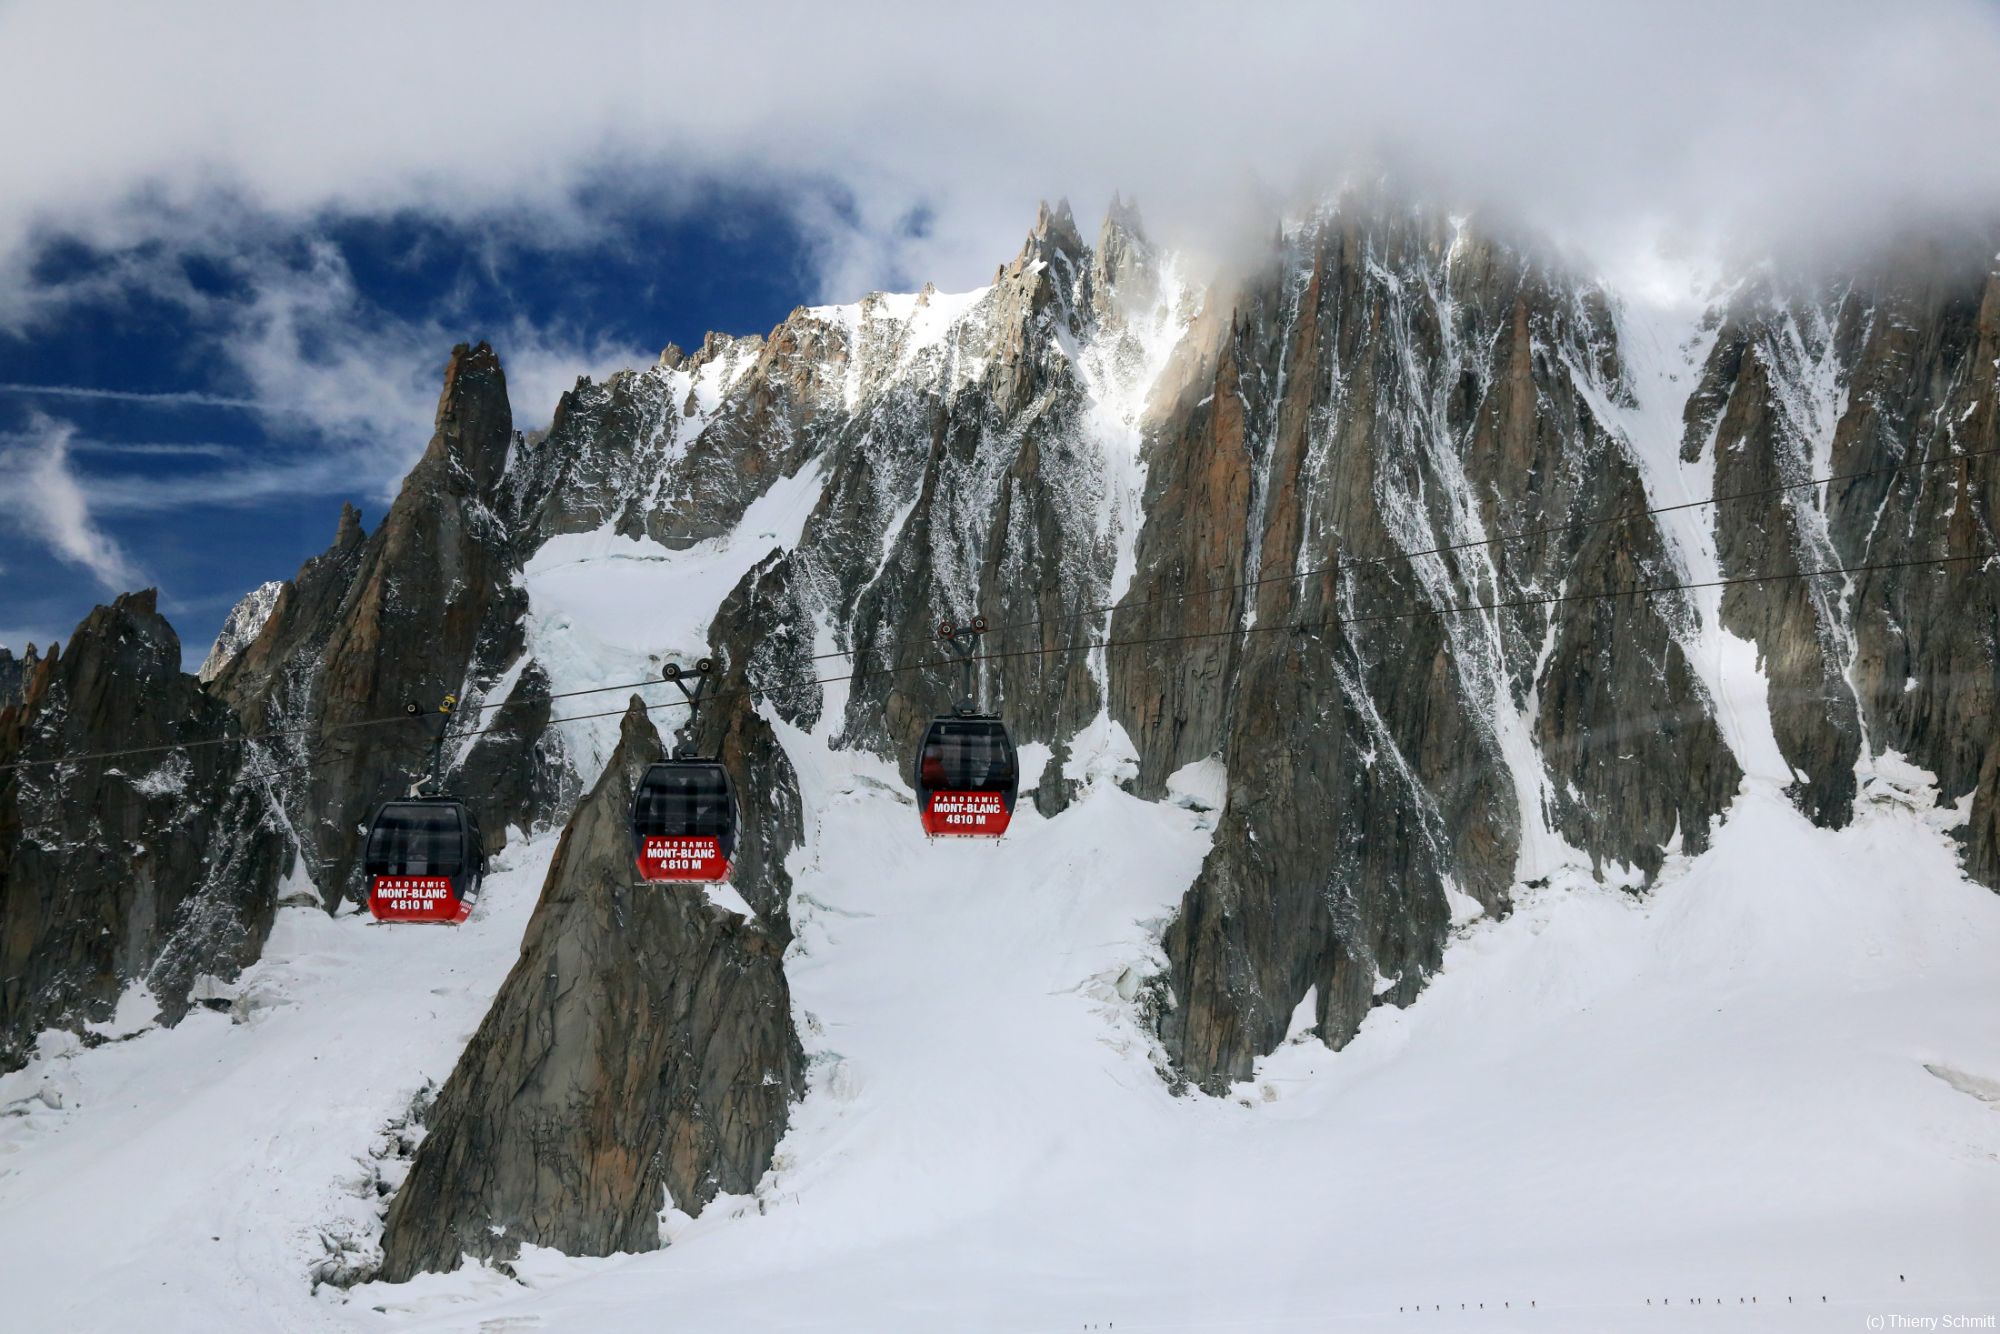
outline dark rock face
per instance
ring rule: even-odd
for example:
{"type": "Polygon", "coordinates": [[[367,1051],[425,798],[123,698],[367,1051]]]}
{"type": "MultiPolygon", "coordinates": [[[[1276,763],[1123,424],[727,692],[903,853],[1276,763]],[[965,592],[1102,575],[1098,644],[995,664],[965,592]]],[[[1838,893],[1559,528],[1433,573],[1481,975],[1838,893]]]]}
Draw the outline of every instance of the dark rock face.
{"type": "MultiPolygon", "coordinates": [[[[359,830],[373,808],[426,772],[432,733],[424,724],[396,722],[408,701],[432,711],[447,692],[461,696],[457,731],[492,726],[458,759],[447,785],[473,802],[492,842],[512,823],[526,827],[556,812],[575,787],[560,762],[558,738],[540,736],[547,705],[480,713],[485,694],[524,653],[520,619],[526,603],[512,579],[517,565],[503,492],[513,435],[504,376],[490,346],[455,348],[439,403],[436,433],[378,529],[364,538],[356,513],[344,511],[334,547],[308,563],[280,596],[261,634],[216,678],[215,689],[235,707],[249,731],[292,730],[269,744],[277,767],[310,766],[286,787],[287,809],[304,839],[314,877],[329,904],[358,893],[359,830]]],[[[541,677],[531,672],[515,685],[528,698],[541,677]]]]}
{"type": "Polygon", "coordinates": [[[0,710],[21,703],[26,682],[33,674],[39,663],[39,652],[33,643],[27,645],[24,654],[18,658],[6,647],[0,645],[0,710]]]}
{"type": "Polygon", "coordinates": [[[1847,480],[1720,505],[1715,528],[1724,575],[1862,565],[1898,567],[1773,584],[1738,584],[1724,596],[1725,625],[1757,644],[1771,678],[1772,724],[1785,757],[1800,776],[1793,792],[1802,809],[1827,824],[1846,821],[1855,796],[1855,765],[1893,749],[1937,775],[1945,803],[1973,794],[1966,839],[1968,873],[1996,887],[1993,711],[2000,680],[2000,589],[1977,573],[1996,548],[1992,514],[2000,477],[2000,420],[1994,362],[2000,355],[2000,278],[1989,243],[1964,248],[1920,246],[1840,284],[1769,283],[1748,290],[1729,310],[1688,413],[1684,457],[1713,457],[1718,494],[1789,485],[1830,472],[1847,480]]]}
{"type": "MultiPolygon", "coordinates": [[[[1695,400],[1689,404],[1682,458],[1694,460],[1709,450],[1715,462],[1715,494],[1745,497],[1718,505],[1716,528],[1720,568],[1725,579],[1755,573],[1806,571],[1842,565],[1828,532],[1819,491],[1782,489],[1819,474],[1813,441],[1833,426],[1826,420],[1839,354],[1822,310],[1785,310],[1763,289],[1745,296],[1721,329],[1695,400]]],[[[1772,726],[1782,754],[1800,778],[1793,791],[1802,808],[1819,821],[1839,824],[1851,816],[1861,732],[1855,700],[1843,677],[1851,632],[1839,575],[1822,578],[1730,586],[1723,594],[1722,617],[1726,629],[1757,644],[1770,682],[1772,726]]]]}
{"type": "MultiPolygon", "coordinates": [[[[950,334],[926,346],[895,325],[856,338],[861,378],[880,387],[826,442],[828,482],[794,557],[837,646],[852,653],[863,674],[848,690],[839,743],[908,755],[932,716],[953,706],[962,691],[958,671],[940,655],[934,630],[942,619],[963,623],[976,613],[1008,631],[988,639],[979,674],[981,704],[1006,713],[1018,739],[1061,745],[1104,706],[1101,665],[1082,652],[1040,653],[1100,634],[1104,617],[1083,612],[1107,601],[1126,516],[1111,514],[1110,474],[1117,465],[1086,418],[1092,377],[1111,379],[1129,370],[1102,357],[1078,358],[1073,340],[1108,316],[1093,303],[1087,250],[1065,206],[1042,212],[1020,255],[961,313],[950,334]],[[882,381],[884,361],[901,373],[882,381]]],[[[1129,271],[1151,260],[1141,239],[1118,232],[1123,289],[1105,281],[1105,300],[1150,289],[1129,271]]],[[[917,297],[919,316],[943,299],[928,290],[917,297]]]]}
{"type": "MultiPolygon", "coordinates": [[[[719,1191],[749,1192],[766,1169],[804,1075],[782,967],[783,935],[709,904],[697,888],[635,885],[626,825],[636,779],[663,753],[658,735],[635,697],[616,754],[566,829],[516,965],[438,1100],[411,1171],[389,1211],[381,1276],[398,1281],[424,1269],[453,1269],[462,1255],[510,1257],[524,1240],[581,1255],[656,1249],[663,1204],[696,1212],[719,1191]]],[[[752,864],[737,874],[746,899],[760,907],[774,897],[752,864]]]]}
{"type": "Polygon", "coordinates": [[[255,958],[269,927],[277,881],[290,859],[268,793],[238,745],[218,744],[239,733],[229,709],[181,671],[181,644],[147,590],[98,608],[80,624],[66,651],[38,660],[18,703],[0,710],[0,764],[23,764],[0,771],[0,1071],[20,1065],[38,1029],[106,1020],[131,981],[145,980],[169,1022],[185,1011],[189,989],[198,973],[232,974],[255,958]],[[151,746],[160,752],[50,766],[51,758],[151,746]]]}
{"type": "Polygon", "coordinates": [[[1597,865],[1614,861],[1653,875],[1675,830],[1698,849],[1740,777],[1681,645],[1692,615],[1673,597],[1513,606],[1446,615],[1440,609],[1572,596],[1675,579],[1651,521],[1536,535],[1490,548],[1464,545],[1497,532],[1542,530],[1645,506],[1645,489],[1626,445],[1585,394],[1626,399],[1612,319],[1602,297],[1492,240],[1365,199],[1350,201],[1288,238],[1228,317],[1200,333],[1149,446],[1147,513],[1172,518],[1145,528],[1129,605],[1113,621],[1114,640],[1203,636],[1113,657],[1113,708],[1141,752],[1140,790],[1157,794],[1175,768],[1216,755],[1228,764],[1231,793],[1214,849],[1165,939],[1174,999],[1160,1030],[1175,1064],[1196,1083],[1219,1089],[1282,1039],[1294,1007],[1315,987],[1321,1037],[1341,1046],[1377,1000],[1406,1004],[1440,962],[1452,885],[1491,912],[1504,912],[1526,838],[1562,837],[1597,865]]]}
{"type": "MultiPolygon", "coordinates": [[[[761,926],[782,948],[791,942],[790,905],[792,885],[785,858],[803,842],[804,813],[796,772],[772,729],[758,711],[758,700],[776,697],[782,714],[784,691],[804,698],[784,660],[788,623],[784,616],[797,605],[788,582],[790,562],[774,557],[748,573],[722,605],[712,628],[722,681],[740,682],[744,688],[723,691],[704,710],[694,726],[678,729],[699,754],[717,756],[730,773],[739,793],[741,827],[732,882],[756,912],[761,926]]],[[[683,723],[678,711],[673,712],[669,726],[683,723]]]]}

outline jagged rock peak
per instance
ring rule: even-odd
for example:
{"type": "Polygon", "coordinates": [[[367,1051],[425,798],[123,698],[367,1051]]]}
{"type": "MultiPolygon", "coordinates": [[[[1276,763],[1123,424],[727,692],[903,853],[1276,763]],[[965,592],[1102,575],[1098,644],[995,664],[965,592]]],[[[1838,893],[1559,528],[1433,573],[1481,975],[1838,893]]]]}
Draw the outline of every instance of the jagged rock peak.
{"type": "Polygon", "coordinates": [[[339,551],[349,550],[359,546],[365,541],[365,534],[361,522],[361,512],[351,503],[343,502],[332,549],[339,551]]]}
{"type": "Polygon", "coordinates": [[[454,465],[483,490],[493,487],[502,476],[513,437],[511,410],[502,363],[488,342],[471,345],[461,343],[454,347],[446,369],[436,416],[436,432],[429,450],[454,465]]]}
{"type": "MultiPolygon", "coordinates": [[[[219,675],[238,654],[258,637],[286,587],[284,581],[267,581],[248,593],[236,603],[226,618],[210,651],[195,674],[206,683],[219,675]]],[[[343,543],[337,538],[336,550],[343,549],[343,543]]],[[[346,514],[354,513],[349,505],[346,514]]]]}
{"type": "Polygon", "coordinates": [[[739,349],[754,353],[763,347],[764,339],[759,335],[736,336],[710,330],[705,336],[701,348],[686,359],[684,368],[691,374],[739,349]]]}
{"type": "Polygon", "coordinates": [[[1100,247],[1113,235],[1121,233],[1142,244],[1148,240],[1141,214],[1136,201],[1124,198],[1115,190],[1100,231],[1100,247]]]}
{"type": "Polygon", "coordinates": [[[31,643],[26,646],[24,657],[17,658],[7,646],[0,646],[0,710],[20,702],[27,677],[38,661],[35,645],[31,643]]]}
{"type": "Polygon", "coordinates": [[[509,1258],[526,1242],[589,1255],[657,1249],[662,1202],[695,1214],[719,1192],[749,1193],[769,1166],[792,1099],[803,1092],[803,1064],[782,967],[783,942],[692,889],[633,886],[626,822],[638,778],[664,751],[642,700],[634,697],[623,718],[619,747],[565,829],[515,966],[436,1102],[424,1141],[386,1216],[382,1276],[399,1282],[424,1269],[450,1271],[467,1254],[509,1258]]]}
{"type": "Polygon", "coordinates": [[[114,601],[113,607],[129,614],[153,616],[157,615],[157,588],[148,588],[119,595],[114,601]]]}
{"type": "Polygon", "coordinates": [[[235,749],[220,744],[238,730],[227,704],[208,696],[182,671],[180,638],[157,610],[157,592],[148,588],[94,608],[79,625],[62,660],[52,650],[25,684],[20,701],[0,714],[0,764],[27,760],[29,768],[0,772],[0,1072],[19,1066],[39,1029],[106,1020],[129,982],[146,979],[166,1022],[177,1020],[198,972],[229,976],[255,958],[267,927],[285,846],[258,790],[235,780],[235,749]],[[140,749],[118,763],[54,765],[39,762],[120,746],[140,749]]]}
{"type": "Polygon", "coordinates": [[[1099,315],[1116,319],[1128,310],[1141,309],[1150,304],[1157,293],[1158,274],[1153,248],[1147,239],[1137,205],[1114,194],[1100,229],[1091,264],[1090,276],[1093,305],[1099,315]]]}
{"type": "Polygon", "coordinates": [[[499,358],[488,342],[482,340],[476,344],[459,343],[453,346],[446,369],[439,407],[439,425],[443,424],[452,408],[456,406],[459,394],[478,392],[490,378],[497,377],[504,387],[504,375],[499,358]]]}
{"type": "Polygon", "coordinates": [[[664,756],[658,729],[652,722],[646,703],[641,696],[634,694],[629,699],[627,709],[620,720],[620,749],[626,752],[643,755],[648,764],[664,756]],[[655,756],[654,751],[662,752],[655,756]]]}
{"type": "Polygon", "coordinates": [[[1067,199],[1059,199],[1053,208],[1044,200],[1040,203],[1036,220],[1018,262],[1024,267],[1036,261],[1050,261],[1060,256],[1074,262],[1086,253],[1086,249],[1067,199]]]}

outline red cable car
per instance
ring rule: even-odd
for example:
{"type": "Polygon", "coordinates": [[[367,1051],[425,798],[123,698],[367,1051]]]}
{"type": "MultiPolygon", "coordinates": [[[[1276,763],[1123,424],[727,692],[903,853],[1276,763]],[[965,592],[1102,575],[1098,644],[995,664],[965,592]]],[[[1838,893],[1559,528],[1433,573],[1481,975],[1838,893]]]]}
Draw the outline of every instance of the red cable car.
{"type": "Polygon", "coordinates": [[[997,716],[978,714],[973,702],[973,646],[987,628],[984,617],[975,617],[967,628],[946,621],[939,626],[940,637],[960,659],[965,671],[965,694],[955,712],[932,719],[914,765],[914,785],[923,828],[928,836],[1000,837],[1007,831],[1016,804],[1019,776],[1018,757],[1006,727],[997,716]]]}
{"type": "Polygon", "coordinates": [[[1014,746],[1003,723],[996,717],[951,715],[932,720],[917,759],[915,782],[918,805],[926,835],[1000,837],[1006,832],[1016,803],[1019,768],[1014,746]]]}
{"type": "Polygon", "coordinates": [[[634,857],[641,878],[649,882],[714,882],[728,879],[737,839],[736,807],[733,786],[724,767],[716,761],[676,760],[651,764],[635,792],[631,827],[634,857]]]}
{"type": "MultiPolygon", "coordinates": [[[[363,859],[369,910],[378,922],[462,924],[469,916],[486,868],[483,839],[477,820],[463,801],[439,793],[442,747],[456,703],[456,696],[447,693],[433,716],[441,720],[433,730],[428,778],[414,783],[405,797],[377,807],[364,840],[363,859]]],[[[426,715],[415,702],[405,705],[405,713],[415,719],[426,715]]]]}
{"type": "MultiPolygon", "coordinates": [[[[699,758],[680,747],[671,759],[651,764],[634,792],[630,827],[634,860],[641,879],[650,883],[718,882],[728,878],[737,842],[737,809],[732,779],[718,758],[699,758]]],[[[693,726],[715,667],[712,659],[697,661],[695,683],[691,689],[676,663],[663,668],[663,678],[677,685],[689,705],[688,726],[693,726]]]]}
{"type": "Polygon", "coordinates": [[[462,924],[469,916],[485,872],[483,841],[477,821],[462,802],[448,797],[414,797],[382,804],[372,819],[364,847],[364,871],[368,884],[368,906],[376,921],[462,924]]]}

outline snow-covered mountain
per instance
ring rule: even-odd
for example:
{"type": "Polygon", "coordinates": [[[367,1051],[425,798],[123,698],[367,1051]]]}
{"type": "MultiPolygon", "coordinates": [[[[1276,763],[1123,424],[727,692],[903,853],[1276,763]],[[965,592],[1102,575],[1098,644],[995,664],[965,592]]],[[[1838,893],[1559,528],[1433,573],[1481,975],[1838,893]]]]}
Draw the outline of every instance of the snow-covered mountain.
{"type": "MultiPolygon", "coordinates": [[[[1249,273],[1201,284],[1117,202],[1091,242],[1055,207],[986,288],[800,309],[765,337],[722,337],[565,394],[546,433],[513,432],[500,360],[484,344],[455,350],[429,448],[372,534],[354,512],[195,689],[149,600],[100,609],[0,715],[0,760],[42,761],[154,739],[202,745],[143,766],[43,765],[0,775],[0,1055],[29,1167],[0,1189],[0,1228],[61,1204],[53,1169],[112,1080],[157,1097],[182,1061],[239,1062],[246,1092],[326,1127],[327,1145],[282,1148],[289,1183],[243,1271],[276,1272],[302,1316],[346,1323],[345,1285],[452,1269],[467,1254],[585,1295],[526,1305],[579,1328],[669,1294],[718,1323],[756,1276],[801,1295],[765,1328],[811,1327],[817,1301],[880,1328],[1071,1328],[1101,1311],[1303,1320],[1326,1308],[1388,1312],[1431,1278],[1400,1254],[1438,1237],[1463,1295],[1572,1274],[1573,1328],[1595,1328],[1674,1264],[1704,1284],[1861,1272],[1886,1227],[1861,1205],[1971,1203],[1924,1233],[2000,1240],[2000,1189],[1960,1175],[2000,1150],[1985,1098],[2000,1046],[1965,1018],[1998,998],[1980,961],[2000,939],[2000,736],[1991,723],[2000,612],[1990,517],[2000,479],[2000,267],[1985,257],[1921,251],[1839,279],[1765,271],[1660,306],[1464,220],[1363,191],[1284,223],[1249,273]],[[374,932],[353,919],[359,823],[426,753],[403,704],[460,696],[451,781],[507,843],[493,895],[459,934],[374,932]],[[692,739],[731,765],[748,820],[732,901],[632,889],[622,830],[633,776],[681,718],[660,665],[711,653],[729,687],[692,739]],[[999,848],[926,846],[909,811],[905,763],[927,718],[955,697],[932,627],[987,616],[979,690],[1022,741],[1033,811],[999,848]],[[1749,1257],[1712,1245],[1700,1192],[1735,1180],[1767,1202],[1779,1241],[1749,1257]],[[1835,1117],[1796,1110],[1830,1067],[1883,1091],[1835,1117]],[[1622,1244],[1602,1231],[1620,1180],[1668,1196],[1622,1244]],[[346,1015],[395,1037],[338,1037],[329,1071],[307,1078],[296,1047],[346,1015]],[[1673,1137],[1715,1104],[1745,1143],[1709,1154],[1673,1137]],[[1244,1280],[1202,1287],[1192,1224],[1246,1237],[1212,1253],[1244,1280]],[[1739,1089],[1792,1036],[1806,1049],[1767,1102],[1739,1089]],[[708,1256],[597,1270],[554,1259],[659,1247],[708,1256]],[[1814,1013],[1875,1034],[1863,1053],[1792,1027],[1814,1013]],[[1812,1166],[1859,1153],[1860,1183],[1828,1203],[1812,1166]],[[1347,1258],[1350,1281],[1304,1280],[1308,1254],[1347,1258]],[[1428,1202],[1457,1181],[1479,1197],[1446,1222],[1428,1202]],[[97,1047],[157,1020],[181,1024],[120,1052],[97,1047]],[[1677,1090],[1636,1106],[1629,1081],[1673,1077],[1677,1090]],[[1481,1252],[1524,1219],[1547,1238],[1481,1252]],[[1782,1144],[1790,1114],[1815,1150],[1782,1144]]],[[[497,1277],[357,1288],[374,1305],[513,1301],[497,1277]]],[[[1931,1276],[1962,1284],[1982,1271],[1933,1248],[1931,1276]]]]}
{"type": "Polygon", "coordinates": [[[284,580],[265,581],[241,598],[230,611],[209,652],[195,674],[201,681],[212,680],[245,647],[256,639],[269,617],[284,586],[284,580]]]}

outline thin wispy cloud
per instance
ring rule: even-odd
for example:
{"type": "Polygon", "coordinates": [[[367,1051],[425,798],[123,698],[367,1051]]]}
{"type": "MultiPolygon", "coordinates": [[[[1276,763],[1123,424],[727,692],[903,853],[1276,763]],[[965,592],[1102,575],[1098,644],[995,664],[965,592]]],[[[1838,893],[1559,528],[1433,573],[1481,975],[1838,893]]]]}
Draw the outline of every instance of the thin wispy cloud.
{"type": "MultiPolygon", "coordinates": [[[[218,346],[235,373],[251,387],[260,411],[277,427],[318,444],[334,443],[346,455],[343,476],[377,494],[389,494],[431,434],[445,357],[465,333],[450,323],[450,311],[418,319],[389,318],[364,300],[341,253],[328,242],[316,242],[302,265],[263,255],[240,265],[251,299],[206,316],[225,329],[218,346]]],[[[518,318],[493,335],[503,359],[518,428],[546,426],[558,396],[582,373],[598,375],[651,360],[652,353],[588,331],[540,326],[518,318]]]]}
{"type": "Polygon", "coordinates": [[[263,406],[257,400],[191,391],[134,391],[75,385],[0,382],[0,393],[25,396],[141,403],[165,407],[182,406],[257,410],[263,406]]]}
{"type": "Polygon", "coordinates": [[[69,423],[38,414],[31,418],[29,431],[0,452],[0,494],[10,497],[0,509],[0,521],[32,538],[41,538],[58,557],[89,571],[106,593],[124,592],[145,582],[141,572],[118,543],[99,526],[90,499],[69,466],[68,453],[76,429],[69,423]]]}
{"type": "Polygon", "coordinates": [[[237,446],[212,442],[158,442],[97,440],[78,437],[71,442],[71,452],[146,458],[204,458],[223,459],[240,457],[244,451],[237,446]]]}
{"type": "MultiPolygon", "coordinates": [[[[215,407],[244,410],[258,417],[270,442],[253,455],[228,444],[100,440],[73,434],[63,442],[65,454],[237,459],[235,469],[177,477],[97,472],[87,483],[93,505],[104,514],[157,512],[187,505],[237,506],[270,497],[320,494],[374,500],[388,498],[431,434],[445,357],[465,331],[453,326],[449,309],[416,319],[391,317],[364,299],[339,248],[320,239],[298,247],[235,245],[205,259],[227,269],[237,281],[227,296],[202,291],[176,279],[183,256],[169,252],[125,260],[116,270],[135,295],[180,309],[190,325],[206,330],[221,376],[249,391],[232,395],[204,391],[144,392],[71,385],[0,382],[0,394],[138,403],[166,408],[215,407]]],[[[519,317],[492,334],[503,356],[519,427],[545,426],[558,398],[582,374],[600,375],[651,360],[652,353],[597,333],[566,327],[543,327],[519,317]]],[[[90,297],[101,302],[117,290],[93,282],[90,297]]]]}

